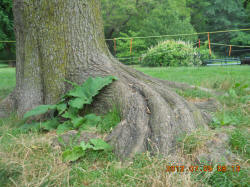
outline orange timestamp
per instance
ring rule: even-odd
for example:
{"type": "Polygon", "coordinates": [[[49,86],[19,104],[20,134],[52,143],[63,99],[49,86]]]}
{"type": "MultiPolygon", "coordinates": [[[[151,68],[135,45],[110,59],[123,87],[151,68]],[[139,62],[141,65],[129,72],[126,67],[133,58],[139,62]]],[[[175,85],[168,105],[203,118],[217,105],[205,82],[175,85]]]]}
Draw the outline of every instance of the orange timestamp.
{"type": "Polygon", "coordinates": [[[215,169],[219,172],[225,172],[230,170],[231,171],[236,172],[240,172],[241,167],[238,165],[227,166],[223,165],[217,165],[216,167],[210,166],[212,165],[195,166],[190,166],[186,168],[186,167],[182,165],[183,166],[171,165],[173,166],[167,165],[166,168],[166,172],[183,172],[187,171],[192,172],[211,172],[215,169]]]}

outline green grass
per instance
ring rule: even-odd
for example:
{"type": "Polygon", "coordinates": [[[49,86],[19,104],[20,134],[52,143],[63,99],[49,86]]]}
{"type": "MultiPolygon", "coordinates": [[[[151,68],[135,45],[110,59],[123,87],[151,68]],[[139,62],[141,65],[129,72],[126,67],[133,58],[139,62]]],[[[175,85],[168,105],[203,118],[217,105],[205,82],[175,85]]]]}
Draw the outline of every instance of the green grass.
{"type": "Polygon", "coordinates": [[[0,66],[0,100],[7,96],[14,88],[15,86],[15,68],[1,68],[0,66]]]}
{"type": "MultiPolygon", "coordinates": [[[[228,132],[230,139],[229,144],[233,153],[240,156],[246,164],[250,156],[250,139],[249,135],[250,119],[250,66],[228,66],[206,67],[198,67],[154,68],[147,68],[138,66],[134,66],[136,69],[154,77],[167,80],[181,82],[217,90],[225,93],[222,95],[217,97],[223,107],[218,111],[213,114],[214,118],[210,126],[211,127],[219,131],[226,126],[234,126],[235,130],[228,132]]],[[[247,180],[249,172],[249,168],[244,165],[245,169],[238,173],[230,172],[222,173],[214,172],[211,174],[206,174],[202,173],[194,175],[194,180],[199,180],[200,182],[214,186],[247,186],[247,180]]],[[[205,134],[191,134],[182,141],[183,145],[183,152],[185,153],[192,154],[201,143],[202,145],[202,138],[205,134]]],[[[188,99],[193,98],[198,98],[202,99],[206,98],[215,97],[210,94],[195,89],[193,90],[177,90],[178,94],[188,99]]],[[[209,132],[207,132],[205,137],[208,137],[209,132]]]]}
{"type": "Polygon", "coordinates": [[[240,154],[244,156],[249,159],[250,157],[250,145],[249,136],[248,132],[243,132],[237,129],[235,129],[232,133],[231,135],[230,142],[231,145],[233,150],[236,154],[240,154]]]}
{"type": "Polygon", "coordinates": [[[162,158],[152,157],[147,153],[137,155],[133,162],[129,161],[129,160],[123,163],[112,153],[98,152],[87,152],[85,156],[79,161],[72,163],[63,163],[61,155],[63,150],[54,148],[50,145],[51,139],[55,138],[56,134],[52,132],[44,134],[44,133],[31,132],[29,133],[16,130],[18,120],[14,115],[9,118],[3,119],[0,120],[0,186],[49,186],[122,186],[153,186],[151,185],[160,186],[163,184],[172,184],[175,186],[195,186],[196,182],[190,180],[191,176],[190,173],[184,176],[181,174],[177,174],[165,173],[165,166],[174,159],[168,158],[162,158]]]}
{"type": "Polygon", "coordinates": [[[114,106],[112,110],[107,113],[102,118],[102,120],[99,126],[98,124],[98,130],[102,133],[107,133],[111,132],[111,131],[121,120],[120,116],[120,112],[117,108],[117,107],[114,106]]]}
{"type": "Polygon", "coordinates": [[[8,66],[8,64],[1,64],[0,62],[0,68],[7,68],[8,66]]]}
{"type": "Polygon", "coordinates": [[[248,169],[242,169],[238,172],[234,171],[229,167],[228,166],[228,171],[224,172],[215,171],[217,170],[215,168],[213,172],[198,172],[192,175],[193,179],[198,181],[202,181],[203,184],[207,184],[212,186],[215,187],[221,187],[236,186],[240,186],[244,187],[249,185],[249,177],[248,177],[250,170],[248,169]]]}
{"type": "Polygon", "coordinates": [[[228,62],[214,62],[211,64],[228,64],[241,63],[241,61],[232,61],[228,62]]]}
{"type": "Polygon", "coordinates": [[[176,90],[177,93],[182,96],[186,98],[208,98],[212,97],[212,94],[201,90],[199,89],[191,89],[189,90],[184,90],[186,91],[180,90],[176,90]]]}
{"type": "Polygon", "coordinates": [[[250,76],[249,74],[250,70],[250,66],[230,66],[208,67],[179,67],[157,68],[134,66],[134,68],[147,74],[161,79],[180,82],[183,82],[198,86],[201,86],[209,88],[214,88],[226,86],[229,86],[235,82],[244,82],[249,85],[250,83],[250,76]]]}
{"type": "MultiPolygon", "coordinates": [[[[47,133],[35,131],[33,132],[26,132],[18,129],[20,120],[14,115],[4,119],[0,119],[0,186],[112,186],[205,186],[209,185],[214,186],[238,186],[247,184],[247,180],[249,173],[249,169],[247,169],[249,156],[249,115],[250,117],[249,102],[250,66],[188,67],[154,68],[150,68],[134,66],[138,70],[155,77],[172,81],[185,82],[189,84],[215,89],[225,93],[217,98],[222,104],[222,109],[214,114],[214,120],[211,126],[214,130],[204,131],[198,131],[184,137],[180,137],[179,141],[183,146],[182,154],[192,157],[193,153],[198,151],[204,147],[203,143],[213,135],[215,131],[221,132],[225,126],[234,126],[235,129],[227,131],[230,139],[231,150],[242,158],[241,165],[242,169],[240,173],[234,172],[214,172],[210,173],[206,172],[196,173],[165,173],[166,164],[173,164],[179,161],[179,156],[184,156],[179,153],[173,156],[165,158],[159,157],[153,157],[146,153],[138,155],[134,160],[123,163],[112,153],[98,152],[89,152],[79,161],[72,163],[63,163],[61,155],[63,150],[51,147],[50,141],[57,136],[54,131],[47,133]]],[[[15,68],[0,68],[0,100],[7,96],[15,87],[15,68]]],[[[104,133],[108,133],[111,128],[120,121],[119,111],[115,109],[102,118],[102,122],[99,130],[104,133]]],[[[195,98],[206,99],[214,96],[196,89],[184,91],[177,90],[177,93],[189,99],[195,98]]]]}

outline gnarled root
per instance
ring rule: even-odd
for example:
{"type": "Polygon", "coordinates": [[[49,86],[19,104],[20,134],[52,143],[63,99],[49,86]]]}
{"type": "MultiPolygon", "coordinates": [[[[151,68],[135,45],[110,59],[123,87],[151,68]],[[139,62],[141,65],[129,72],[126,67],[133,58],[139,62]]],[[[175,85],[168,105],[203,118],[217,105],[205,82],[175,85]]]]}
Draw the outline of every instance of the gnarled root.
{"type": "Polygon", "coordinates": [[[164,155],[168,155],[170,153],[175,151],[177,137],[185,133],[189,133],[198,128],[198,127],[207,128],[208,119],[194,104],[190,103],[181,97],[161,82],[158,82],[154,79],[146,78],[148,79],[143,79],[140,74],[133,70],[126,69],[126,71],[122,68],[118,67],[119,77],[119,81],[113,85],[111,89],[114,91],[114,100],[119,102],[122,118],[122,120],[106,139],[110,143],[115,147],[116,154],[121,158],[132,157],[137,153],[147,151],[156,152],[156,151],[164,155]]]}

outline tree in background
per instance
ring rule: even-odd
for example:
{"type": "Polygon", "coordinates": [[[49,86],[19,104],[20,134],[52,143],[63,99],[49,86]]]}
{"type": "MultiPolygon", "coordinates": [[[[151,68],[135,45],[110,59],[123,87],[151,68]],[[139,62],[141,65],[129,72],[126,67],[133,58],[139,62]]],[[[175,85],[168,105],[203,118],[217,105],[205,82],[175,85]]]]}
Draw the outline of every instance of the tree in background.
{"type": "MultiPolygon", "coordinates": [[[[11,41],[15,40],[15,38],[13,28],[13,23],[12,4],[12,0],[1,0],[0,3],[0,41],[8,41],[11,40],[11,41]]],[[[13,43],[2,43],[0,42],[0,60],[4,60],[15,59],[15,44],[13,43]]]]}
{"type": "MultiPolygon", "coordinates": [[[[118,1],[102,0],[102,7],[105,29],[105,34],[106,38],[117,38],[122,36],[121,33],[126,34],[130,37],[139,36],[156,36],[170,34],[195,33],[195,31],[193,27],[190,22],[191,18],[190,13],[190,9],[186,5],[186,0],[173,1],[167,0],[164,1],[160,0],[124,0],[118,1]],[[132,32],[135,35],[131,35],[132,32]]],[[[136,39],[139,40],[144,40],[145,48],[146,49],[152,46],[157,44],[160,40],[171,39],[171,38],[150,38],[148,39],[136,39]]],[[[181,39],[185,41],[194,41],[198,38],[195,36],[191,37],[184,37],[172,38],[173,39],[181,39]]],[[[109,44],[111,50],[114,55],[113,48],[113,41],[110,41],[109,44]]],[[[130,48],[125,48],[122,50],[128,50],[130,48]]],[[[146,52],[146,50],[142,52],[146,52]]]]}
{"type": "MultiPolygon", "coordinates": [[[[181,34],[186,33],[188,34],[196,32],[190,22],[191,20],[190,14],[190,10],[186,5],[186,0],[172,1],[167,0],[169,1],[157,1],[156,6],[157,7],[151,10],[151,11],[144,20],[140,20],[141,24],[141,27],[136,29],[141,32],[143,36],[147,36],[154,35],[156,36],[161,35],[181,34]]],[[[178,40],[180,39],[186,41],[194,41],[198,38],[195,36],[188,36],[184,37],[175,37],[171,39],[175,39],[178,40]]],[[[148,39],[147,42],[151,45],[155,45],[159,40],[163,40],[170,39],[172,38],[162,38],[160,39],[148,39]]]]}
{"type": "MultiPolygon", "coordinates": [[[[147,36],[173,34],[188,33],[220,30],[231,29],[246,28],[250,26],[249,22],[250,16],[250,5],[249,0],[163,0],[121,0],[117,1],[109,0],[101,0],[102,4],[102,12],[104,23],[105,38],[118,38],[125,34],[129,37],[138,36],[147,36]]],[[[15,40],[13,28],[12,4],[12,0],[0,0],[0,40],[15,40]]],[[[229,43],[239,45],[249,45],[249,34],[246,32],[237,32],[233,33],[226,33],[211,35],[211,42],[229,43]]],[[[8,43],[6,44],[0,43],[0,60],[5,59],[14,59],[15,55],[15,43],[8,43]]],[[[144,39],[145,47],[146,49],[157,44],[161,40],[172,39],[188,41],[194,41],[198,38],[196,36],[192,37],[186,37],[158,38],[144,39]]],[[[225,47],[216,47],[212,47],[223,56],[228,55],[225,51],[225,47]]],[[[113,41],[107,41],[110,50],[114,55],[114,45],[113,41]]],[[[245,51],[231,54],[235,55],[246,55],[245,51]]],[[[202,41],[206,41],[208,36],[204,35],[199,37],[201,37],[202,41]]],[[[128,50],[130,49],[124,46],[124,50],[120,45],[121,51],[128,50]]]]}
{"type": "MultiPolygon", "coordinates": [[[[198,32],[211,31],[224,30],[233,29],[246,28],[250,26],[248,19],[247,21],[247,16],[246,12],[247,12],[248,1],[236,0],[206,0],[202,1],[198,0],[188,0],[188,6],[191,10],[192,24],[198,32]]],[[[245,32],[232,32],[230,33],[223,33],[215,34],[211,35],[211,42],[218,43],[232,44],[241,45],[249,45],[249,34],[245,32]]],[[[225,47],[219,47],[213,46],[217,53],[221,55],[228,55],[228,53],[225,53],[225,47]]],[[[201,36],[202,41],[207,40],[207,37],[208,36],[205,35],[201,36]]]]}

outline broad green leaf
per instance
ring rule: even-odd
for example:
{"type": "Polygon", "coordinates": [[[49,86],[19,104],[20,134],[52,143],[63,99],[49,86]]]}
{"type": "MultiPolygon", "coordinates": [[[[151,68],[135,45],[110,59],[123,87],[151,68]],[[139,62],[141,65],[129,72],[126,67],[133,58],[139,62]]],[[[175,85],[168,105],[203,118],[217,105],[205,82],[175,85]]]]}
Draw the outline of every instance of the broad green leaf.
{"type": "Polygon", "coordinates": [[[38,106],[35,108],[27,112],[24,116],[25,120],[26,119],[32,116],[44,114],[50,110],[56,109],[57,105],[42,105],[38,106]]]}
{"type": "Polygon", "coordinates": [[[81,109],[82,108],[84,104],[91,104],[92,100],[93,97],[97,95],[102,88],[110,84],[113,80],[117,80],[118,79],[112,76],[108,76],[106,77],[99,77],[93,78],[91,77],[86,80],[81,86],[78,86],[71,90],[67,95],[68,96],[76,97],[79,98],[83,99],[81,100],[76,100],[70,104],[79,109],[81,109]],[[79,104],[76,103],[79,102],[79,104]]]}
{"type": "Polygon", "coordinates": [[[111,151],[112,149],[112,147],[107,143],[103,140],[101,139],[90,139],[89,143],[90,141],[90,144],[94,145],[93,146],[93,150],[98,150],[111,151]]]}
{"type": "Polygon", "coordinates": [[[80,145],[84,151],[88,149],[93,149],[93,146],[90,144],[89,143],[85,144],[85,143],[83,140],[80,144],[80,145]]]}
{"type": "Polygon", "coordinates": [[[85,104],[89,101],[85,98],[74,98],[76,99],[72,99],[69,101],[69,105],[74,108],[78,109],[82,109],[84,105],[85,104]]]}
{"type": "Polygon", "coordinates": [[[72,119],[72,120],[76,118],[77,118],[78,111],[79,110],[71,107],[70,107],[68,111],[65,112],[62,116],[63,118],[72,119]]]}
{"type": "Polygon", "coordinates": [[[76,146],[71,150],[69,150],[69,149],[63,152],[62,157],[64,162],[66,162],[71,161],[71,162],[75,161],[84,156],[85,152],[82,148],[81,146],[76,146]]]}
{"type": "Polygon", "coordinates": [[[94,115],[96,114],[89,114],[85,116],[84,115],[85,125],[90,126],[94,126],[99,125],[97,124],[101,122],[101,117],[99,116],[94,115]]]}
{"type": "Polygon", "coordinates": [[[72,124],[68,121],[67,121],[62,124],[58,126],[57,130],[57,134],[61,134],[67,131],[72,130],[74,129],[72,124]]]}
{"type": "Polygon", "coordinates": [[[85,116],[84,115],[83,122],[85,122],[81,125],[80,130],[88,130],[90,126],[91,127],[96,127],[101,121],[101,117],[99,116],[94,115],[96,114],[89,114],[85,116]]]}
{"type": "Polygon", "coordinates": [[[83,117],[79,117],[72,120],[72,121],[74,128],[78,128],[82,125],[85,120],[83,117]]]}
{"type": "Polygon", "coordinates": [[[66,112],[61,116],[64,118],[70,119],[74,119],[78,117],[76,115],[71,113],[67,111],[68,112],[66,112]]]}
{"type": "Polygon", "coordinates": [[[63,103],[57,105],[57,109],[59,113],[60,116],[63,112],[65,112],[67,108],[67,104],[63,103]]]}
{"type": "Polygon", "coordinates": [[[71,90],[66,94],[66,96],[70,96],[78,98],[81,98],[87,102],[88,100],[88,99],[85,95],[85,90],[83,89],[86,89],[82,86],[78,86],[80,85],[77,86],[71,90]]]}
{"type": "Polygon", "coordinates": [[[52,130],[53,130],[57,128],[59,124],[58,120],[55,118],[53,118],[53,119],[42,123],[41,125],[41,129],[42,128],[49,131],[52,130]]]}

